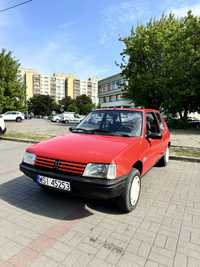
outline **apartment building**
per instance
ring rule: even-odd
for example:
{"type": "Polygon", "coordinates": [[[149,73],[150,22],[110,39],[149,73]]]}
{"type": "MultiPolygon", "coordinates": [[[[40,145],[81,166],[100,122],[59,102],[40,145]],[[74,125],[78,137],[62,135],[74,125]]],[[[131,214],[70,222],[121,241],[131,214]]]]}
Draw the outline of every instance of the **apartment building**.
{"type": "Polygon", "coordinates": [[[66,94],[66,75],[61,73],[59,74],[54,73],[50,78],[50,94],[57,102],[62,99],[65,98],[66,94]]]}
{"type": "Polygon", "coordinates": [[[59,73],[55,73],[51,75],[40,74],[40,73],[34,70],[30,69],[21,69],[21,74],[24,81],[26,85],[26,89],[27,99],[28,99],[34,95],[42,94],[45,95],[49,95],[53,97],[57,102],[67,96],[69,96],[74,99],[78,96],[85,94],[89,96],[94,104],[98,104],[98,83],[97,78],[90,78],[87,80],[83,80],[77,79],[74,75],[70,74],[59,73]]]}
{"type": "Polygon", "coordinates": [[[34,94],[34,93],[33,86],[34,88],[33,81],[33,76],[36,75],[37,75],[37,71],[32,69],[27,69],[21,68],[21,71],[20,69],[22,79],[24,82],[26,86],[26,97],[27,99],[31,98],[34,94]]]}
{"type": "Polygon", "coordinates": [[[124,97],[123,93],[124,89],[124,84],[125,86],[126,81],[122,76],[121,74],[117,74],[112,76],[111,76],[101,80],[98,83],[98,92],[99,102],[102,108],[121,107],[133,107],[134,103],[130,100],[124,97]]]}
{"type": "Polygon", "coordinates": [[[76,99],[76,97],[80,96],[81,94],[80,88],[81,84],[80,86],[80,80],[78,79],[74,79],[73,84],[73,98],[76,99]]]}
{"type": "Polygon", "coordinates": [[[92,77],[88,79],[88,92],[87,90],[88,95],[91,97],[93,104],[94,102],[97,106],[99,104],[98,91],[98,79],[96,77],[92,77]]]}
{"type": "Polygon", "coordinates": [[[98,96],[98,79],[95,77],[91,77],[93,78],[88,78],[88,80],[80,80],[80,95],[84,94],[90,97],[91,98],[93,103],[97,105],[99,101],[98,96]]]}

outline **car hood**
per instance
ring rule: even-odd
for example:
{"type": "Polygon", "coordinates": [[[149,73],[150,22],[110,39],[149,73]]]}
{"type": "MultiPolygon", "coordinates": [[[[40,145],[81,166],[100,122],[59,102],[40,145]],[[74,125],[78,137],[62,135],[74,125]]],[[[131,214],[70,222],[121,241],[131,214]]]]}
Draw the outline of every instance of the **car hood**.
{"type": "Polygon", "coordinates": [[[33,145],[26,150],[28,151],[37,155],[37,156],[41,156],[56,159],[70,161],[85,163],[93,162],[104,163],[109,163],[115,160],[119,155],[122,151],[138,142],[140,138],[130,137],[107,136],[103,135],[79,134],[73,133],[47,140],[37,144],[33,145]]]}

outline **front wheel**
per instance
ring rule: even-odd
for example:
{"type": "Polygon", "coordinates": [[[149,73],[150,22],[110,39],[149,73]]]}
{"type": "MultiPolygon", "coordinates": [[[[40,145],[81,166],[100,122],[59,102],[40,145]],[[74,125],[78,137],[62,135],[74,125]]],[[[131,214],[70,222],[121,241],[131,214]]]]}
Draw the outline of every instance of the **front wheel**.
{"type": "Polygon", "coordinates": [[[158,163],[158,164],[160,167],[164,167],[168,165],[169,159],[169,147],[167,147],[167,148],[164,155],[163,156],[158,163]]]}
{"type": "Polygon", "coordinates": [[[135,209],[138,203],[141,190],[141,182],[140,173],[137,169],[133,168],[127,180],[127,183],[123,193],[122,194],[119,198],[118,203],[120,207],[122,210],[123,211],[127,213],[135,209]]]}

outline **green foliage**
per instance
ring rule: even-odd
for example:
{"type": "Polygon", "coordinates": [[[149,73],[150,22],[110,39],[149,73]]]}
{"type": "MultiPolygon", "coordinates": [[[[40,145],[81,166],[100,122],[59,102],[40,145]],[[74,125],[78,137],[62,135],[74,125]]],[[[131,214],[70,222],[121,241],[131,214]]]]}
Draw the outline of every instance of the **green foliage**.
{"type": "Polygon", "coordinates": [[[25,87],[20,77],[20,73],[19,69],[20,65],[17,60],[13,57],[11,52],[7,52],[4,48],[0,54],[0,113],[9,110],[19,110],[24,111],[25,105],[25,87]]]}
{"type": "Polygon", "coordinates": [[[35,116],[36,115],[40,115],[44,116],[46,115],[50,115],[52,112],[57,106],[53,98],[48,95],[36,95],[29,99],[28,104],[28,108],[29,112],[33,112],[35,116]]]}
{"type": "Polygon", "coordinates": [[[170,114],[180,113],[181,118],[186,118],[189,112],[200,111],[200,44],[199,40],[200,32],[200,18],[193,16],[190,11],[185,18],[178,19],[173,15],[165,16],[163,15],[160,20],[151,20],[148,24],[139,26],[131,32],[130,36],[122,40],[125,44],[125,48],[122,53],[122,62],[121,66],[123,76],[128,79],[127,96],[135,101],[136,105],[161,109],[170,114]]]}
{"type": "Polygon", "coordinates": [[[36,115],[43,115],[41,116],[49,115],[53,112],[51,111],[55,111],[58,113],[62,112],[61,110],[64,106],[64,111],[68,111],[83,114],[87,114],[95,107],[91,100],[88,96],[84,95],[82,95],[76,98],[76,100],[72,99],[71,97],[67,97],[58,102],[60,103],[59,104],[54,101],[53,98],[47,95],[36,95],[29,99],[28,104],[28,108],[29,112],[33,112],[36,115]]]}
{"type": "Polygon", "coordinates": [[[78,107],[79,111],[79,113],[85,115],[89,113],[95,106],[96,105],[92,104],[92,101],[90,97],[86,95],[83,94],[83,95],[78,96],[75,101],[76,101],[76,106],[78,107]]]}
{"type": "Polygon", "coordinates": [[[68,111],[68,107],[72,104],[75,102],[74,101],[70,96],[66,96],[66,97],[59,101],[59,103],[62,107],[64,110],[62,111],[68,111]]]}
{"type": "Polygon", "coordinates": [[[175,119],[169,119],[168,123],[168,127],[171,129],[187,129],[192,128],[192,125],[188,123],[188,121],[187,120],[175,119]]]}
{"type": "Polygon", "coordinates": [[[71,103],[68,107],[67,111],[72,112],[79,113],[79,111],[78,107],[77,107],[75,102],[71,103]]]}

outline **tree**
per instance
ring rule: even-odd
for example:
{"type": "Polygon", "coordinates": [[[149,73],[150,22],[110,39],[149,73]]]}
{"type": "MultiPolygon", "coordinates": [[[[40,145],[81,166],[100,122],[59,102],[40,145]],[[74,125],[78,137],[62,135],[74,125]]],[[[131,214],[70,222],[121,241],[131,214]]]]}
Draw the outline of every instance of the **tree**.
{"type": "Polygon", "coordinates": [[[79,113],[84,115],[90,112],[95,106],[92,102],[91,98],[88,96],[84,94],[79,96],[76,99],[76,105],[79,109],[79,113]]]}
{"type": "Polygon", "coordinates": [[[125,48],[122,53],[122,64],[121,62],[122,75],[128,80],[127,92],[127,96],[135,101],[136,105],[166,110],[165,112],[174,114],[179,113],[182,118],[187,118],[188,113],[200,110],[200,45],[199,41],[200,33],[200,18],[193,16],[190,11],[185,18],[178,19],[173,15],[163,16],[158,20],[152,20],[144,26],[140,24],[136,29],[132,29],[130,36],[122,40],[125,44],[125,48]]]}
{"type": "Polygon", "coordinates": [[[53,98],[48,95],[36,95],[29,99],[28,104],[28,108],[29,112],[33,112],[36,115],[43,115],[41,116],[49,115],[51,114],[54,109],[55,111],[56,104],[53,98]]]}
{"type": "Polygon", "coordinates": [[[70,96],[66,96],[66,97],[59,101],[59,104],[63,107],[64,111],[68,111],[68,107],[72,104],[74,103],[74,101],[70,96]]]}
{"type": "Polygon", "coordinates": [[[74,102],[72,103],[71,103],[68,107],[67,111],[72,112],[79,113],[79,108],[77,107],[75,102],[74,102]]]}
{"type": "Polygon", "coordinates": [[[12,53],[3,49],[0,54],[0,113],[9,110],[19,110],[23,111],[25,107],[25,87],[21,78],[19,69],[20,65],[18,61],[12,56],[12,53]]]}

